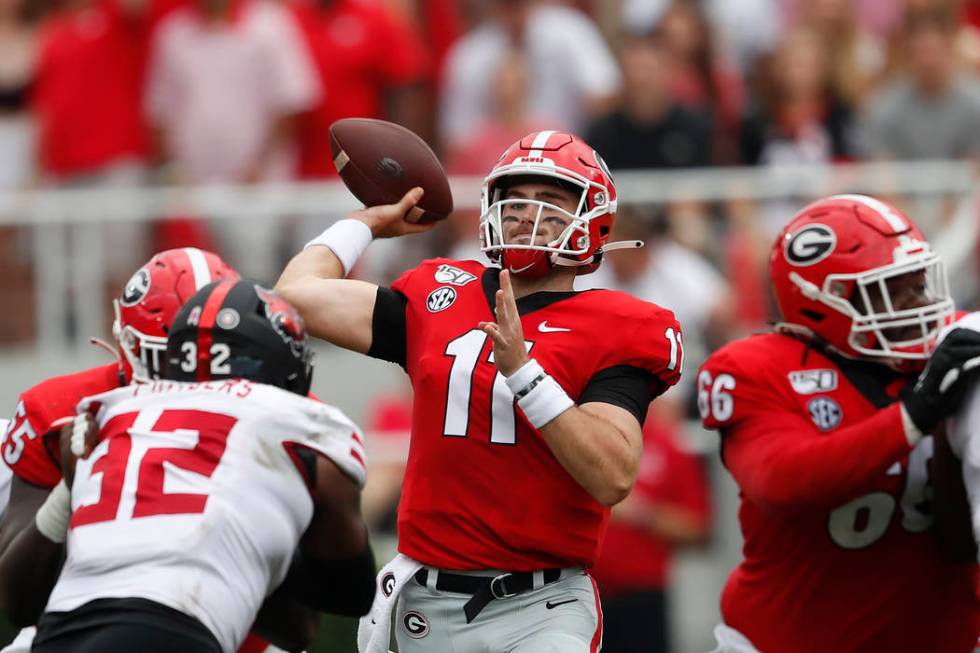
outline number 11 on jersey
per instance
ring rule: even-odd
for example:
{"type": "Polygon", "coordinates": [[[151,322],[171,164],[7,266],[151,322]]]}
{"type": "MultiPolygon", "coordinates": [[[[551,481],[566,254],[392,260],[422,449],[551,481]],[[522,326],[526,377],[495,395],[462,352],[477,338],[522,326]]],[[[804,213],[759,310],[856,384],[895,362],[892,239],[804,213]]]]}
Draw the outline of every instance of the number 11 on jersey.
{"type": "MultiPolygon", "coordinates": [[[[466,437],[472,400],[474,373],[488,337],[482,330],[475,329],[465,333],[448,343],[445,354],[454,358],[448,381],[446,410],[443,433],[447,436],[456,437],[466,437]]],[[[503,375],[497,372],[491,391],[492,396],[491,407],[492,419],[490,442],[496,444],[512,445],[516,443],[516,412],[513,394],[507,386],[503,375]]],[[[526,348],[529,353],[534,343],[525,341],[526,348]]],[[[492,349],[487,362],[493,363],[492,349]]]]}

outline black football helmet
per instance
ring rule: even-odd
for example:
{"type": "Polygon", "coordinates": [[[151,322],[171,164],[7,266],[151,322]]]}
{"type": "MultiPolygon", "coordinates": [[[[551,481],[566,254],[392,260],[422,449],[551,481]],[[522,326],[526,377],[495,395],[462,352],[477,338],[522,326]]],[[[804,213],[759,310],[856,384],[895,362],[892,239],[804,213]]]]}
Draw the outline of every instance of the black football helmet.
{"type": "Polygon", "coordinates": [[[188,300],[175,318],[168,335],[165,378],[180,381],[202,381],[230,378],[242,378],[279,387],[303,395],[308,394],[311,385],[313,355],[302,319],[294,307],[275,293],[249,280],[223,280],[205,286],[188,300]]]}

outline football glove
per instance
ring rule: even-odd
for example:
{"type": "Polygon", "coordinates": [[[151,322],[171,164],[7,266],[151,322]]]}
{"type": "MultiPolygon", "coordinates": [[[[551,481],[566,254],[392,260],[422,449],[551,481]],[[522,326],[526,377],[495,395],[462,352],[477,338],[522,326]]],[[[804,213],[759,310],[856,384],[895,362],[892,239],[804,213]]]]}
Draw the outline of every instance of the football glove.
{"type": "Polygon", "coordinates": [[[903,390],[901,399],[909,416],[917,428],[923,433],[929,433],[937,423],[956,410],[970,382],[977,377],[980,370],[980,332],[964,328],[957,328],[952,330],[933,352],[925,368],[913,386],[903,390]]]}

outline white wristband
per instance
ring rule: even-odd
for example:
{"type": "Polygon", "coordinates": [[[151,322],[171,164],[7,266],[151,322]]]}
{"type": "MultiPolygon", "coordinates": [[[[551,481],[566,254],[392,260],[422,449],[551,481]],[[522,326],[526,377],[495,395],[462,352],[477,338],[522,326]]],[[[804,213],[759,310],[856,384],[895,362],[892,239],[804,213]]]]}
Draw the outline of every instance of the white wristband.
{"type": "Polygon", "coordinates": [[[575,405],[561,386],[550,375],[546,374],[538,362],[532,359],[506,379],[506,383],[518,400],[518,404],[530,423],[537,429],[541,429],[559,415],[575,405]]]}
{"type": "Polygon", "coordinates": [[[324,246],[330,249],[339,259],[343,267],[345,277],[350,271],[356,262],[373,240],[373,235],[369,226],[363,222],[349,218],[335,223],[318,236],[307,243],[304,249],[314,246],[324,246]]]}
{"type": "Polygon", "coordinates": [[[530,383],[539,376],[546,374],[542,367],[534,358],[531,358],[521,367],[504,380],[515,397],[530,383]]]}
{"type": "Polygon", "coordinates": [[[48,539],[56,543],[64,543],[66,539],[71,512],[70,493],[63,478],[52,490],[43,504],[38,510],[35,517],[35,524],[38,531],[48,539]]]}

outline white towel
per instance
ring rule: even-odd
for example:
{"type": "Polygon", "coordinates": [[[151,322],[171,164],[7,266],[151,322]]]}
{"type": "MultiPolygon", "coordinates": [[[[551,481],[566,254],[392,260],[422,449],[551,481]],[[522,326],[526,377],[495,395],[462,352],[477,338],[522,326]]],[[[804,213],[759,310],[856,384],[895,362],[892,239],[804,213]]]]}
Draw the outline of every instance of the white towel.
{"type": "Polygon", "coordinates": [[[391,653],[388,648],[390,638],[392,613],[399,595],[406,582],[410,581],[423,564],[400,553],[381,569],[377,577],[378,584],[372,606],[368,614],[360,619],[357,637],[359,653],[391,653]]]}

